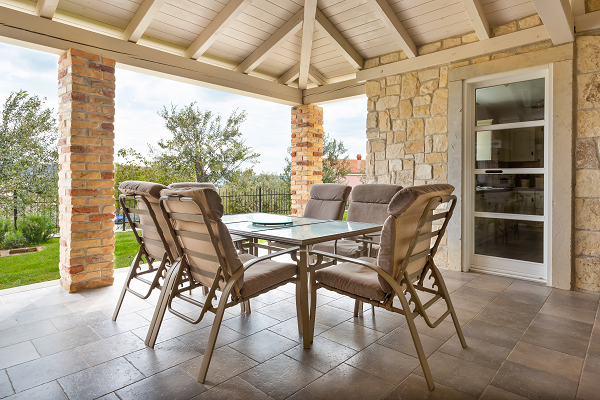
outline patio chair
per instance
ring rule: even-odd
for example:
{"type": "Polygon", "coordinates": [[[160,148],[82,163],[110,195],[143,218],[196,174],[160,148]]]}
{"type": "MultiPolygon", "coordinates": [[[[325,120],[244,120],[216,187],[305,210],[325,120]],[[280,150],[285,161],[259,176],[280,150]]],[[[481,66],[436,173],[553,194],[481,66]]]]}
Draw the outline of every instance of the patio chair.
{"type": "Polygon", "coordinates": [[[133,261],[123,287],[112,317],[114,322],[117,318],[126,293],[129,292],[142,299],[148,298],[154,289],[160,289],[167,270],[178,256],[175,244],[168,232],[168,228],[159,205],[160,191],[167,188],[163,185],[150,182],[138,181],[124,181],[119,186],[119,190],[123,193],[119,197],[119,202],[139,245],[138,253],[133,261]],[[134,281],[147,285],[146,291],[142,292],[131,287],[134,281]],[[135,222],[132,214],[139,214],[139,222],[135,222]],[[137,208],[129,206],[137,200],[137,208]],[[159,261],[160,265],[156,266],[154,261],[159,261]]]}
{"type": "Polygon", "coordinates": [[[424,351],[415,324],[415,317],[422,316],[429,328],[435,328],[450,314],[462,346],[466,349],[466,343],[442,275],[434,263],[434,257],[456,205],[456,196],[451,195],[455,187],[445,184],[437,184],[405,188],[396,194],[388,206],[388,215],[381,233],[381,247],[377,259],[366,257],[355,259],[314,250],[312,254],[322,259],[324,257],[337,259],[340,263],[311,273],[311,332],[314,327],[316,290],[321,287],[405,316],[429,389],[434,390],[434,384],[424,351]],[[439,299],[444,299],[447,309],[438,319],[432,321],[425,311],[439,299]],[[433,296],[423,304],[417,292],[424,292],[433,296]],[[394,304],[394,297],[398,298],[401,308],[394,304]],[[433,279],[433,284],[426,285],[425,281],[433,279]],[[410,309],[410,303],[414,304],[413,310],[410,309]],[[436,207],[442,209],[435,213],[436,207]]]}
{"type": "Polygon", "coordinates": [[[310,218],[328,220],[342,220],[344,214],[347,200],[352,189],[349,185],[328,183],[316,184],[311,187],[310,198],[306,204],[303,218],[310,218]]]}
{"type": "MultiPolygon", "coordinates": [[[[353,188],[350,195],[351,199],[347,214],[347,221],[383,224],[388,215],[387,211],[390,201],[397,192],[402,189],[402,186],[385,184],[363,184],[353,188]]],[[[326,242],[314,245],[313,249],[345,256],[356,258],[363,256],[377,257],[380,233],[361,237],[355,237],[339,240],[326,242]]]]}
{"type": "MultiPolygon", "coordinates": [[[[172,268],[168,271],[166,282],[152,320],[146,341],[147,346],[153,347],[165,312],[167,308],[175,315],[193,324],[199,323],[209,311],[215,314],[214,320],[198,378],[202,384],[205,380],[225,309],[244,302],[254,297],[290,282],[296,282],[296,264],[272,261],[271,258],[297,252],[298,246],[260,257],[237,253],[227,227],[221,220],[223,209],[221,199],[216,190],[208,188],[176,188],[161,191],[160,205],[171,235],[175,240],[179,257],[172,268]],[[196,318],[192,318],[173,308],[173,301],[177,298],[200,308],[200,315],[196,318]],[[186,296],[185,292],[202,284],[210,288],[209,293],[203,301],[186,296]],[[219,306],[213,306],[213,301],[217,302],[219,306]],[[217,291],[222,292],[217,299],[217,291]],[[184,281],[189,275],[189,281],[184,281]]],[[[300,311],[299,296],[297,306],[300,311]]]]}

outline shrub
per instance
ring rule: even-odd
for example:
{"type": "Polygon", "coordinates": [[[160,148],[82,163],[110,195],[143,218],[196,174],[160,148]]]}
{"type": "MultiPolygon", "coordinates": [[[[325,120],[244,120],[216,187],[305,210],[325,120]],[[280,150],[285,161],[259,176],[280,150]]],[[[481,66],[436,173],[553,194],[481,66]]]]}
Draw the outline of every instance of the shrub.
{"type": "Polygon", "coordinates": [[[2,247],[5,249],[10,249],[15,248],[24,247],[26,243],[25,237],[23,235],[20,231],[14,231],[14,230],[7,233],[2,242],[2,247]]]}
{"type": "Polygon", "coordinates": [[[10,231],[11,227],[11,223],[10,219],[0,219],[0,247],[6,234],[10,231]]]}
{"type": "Polygon", "coordinates": [[[55,233],[55,228],[51,220],[48,216],[40,215],[28,215],[22,218],[18,224],[18,230],[22,235],[27,245],[35,245],[44,243],[55,233]]]}

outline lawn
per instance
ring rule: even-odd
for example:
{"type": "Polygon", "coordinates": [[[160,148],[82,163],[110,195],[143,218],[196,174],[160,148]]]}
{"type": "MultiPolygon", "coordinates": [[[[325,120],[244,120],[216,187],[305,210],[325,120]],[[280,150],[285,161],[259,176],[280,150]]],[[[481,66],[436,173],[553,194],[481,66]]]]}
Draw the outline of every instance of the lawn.
{"type": "MultiPolygon", "coordinates": [[[[53,238],[44,245],[44,249],[38,252],[26,254],[0,258],[0,289],[4,289],[46,281],[60,278],[58,267],[59,261],[59,238],[53,238]]],[[[138,245],[132,232],[116,232],[115,259],[115,268],[129,267],[135,256],[138,250],[138,245]]]]}

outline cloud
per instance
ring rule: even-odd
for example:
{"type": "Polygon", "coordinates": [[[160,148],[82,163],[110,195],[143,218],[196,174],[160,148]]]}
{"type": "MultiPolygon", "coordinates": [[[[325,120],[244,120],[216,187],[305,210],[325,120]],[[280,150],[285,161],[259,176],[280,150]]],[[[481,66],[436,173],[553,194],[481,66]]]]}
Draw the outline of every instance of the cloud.
{"type": "MultiPolygon", "coordinates": [[[[291,107],[270,102],[160,78],[117,68],[116,94],[115,149],[132,147],[145,153],[148,144],[155,145],[158,140],[171,137],[162,119],[157,113],[163,106],[175,105],[182,106],[196,101],[200,109],[205,109],[221,114],[225,119],[235,109],[246,110],[249,116],[242,126],[244,141],[260,154],[259,163],[254,166],[256,171],[282,172],[286,150],[290,143],[290,117],[291,107]]],[[[24,89],[33,94],[48,98],[47,106],[57,108],[57,66],[58,56],[37,51],[0,43],[0,50],[3,56],[0,62],[0,73],[4,77],[0,82],[0,99],[4,99],[13,91],[24,89]]],[[[366,98],[324,105],[324,128],[332,137],[343,140],[351,157],[364,152],[365,138],[366,98]]]]}

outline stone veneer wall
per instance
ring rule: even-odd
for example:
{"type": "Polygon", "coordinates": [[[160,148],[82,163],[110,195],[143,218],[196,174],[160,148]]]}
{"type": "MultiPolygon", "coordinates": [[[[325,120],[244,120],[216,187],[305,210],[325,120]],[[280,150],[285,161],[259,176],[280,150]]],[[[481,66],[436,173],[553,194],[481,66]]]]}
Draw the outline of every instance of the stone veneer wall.
{"type": "Polygon", "coordinates": [[[576,49],[577,53],[575,69],[577,86],[577,129],[575,166],[576,170],[575,203],[575,287],[583,290],[600,292],[600,164],[598,154],[600,143],[600,32],[596,35],[584,35],[576,38],[576,49]]]}
{"type": "MultiPolygon", "coordinates": [[[[366,92],[368,99],[366,162],[367,183],[388,183],[406,186],[448,182],[448,70],[471,64],[476,64],[552,47],[550,40],[531,45],[435,67],[406,73],[366,82],[366,92]]],[[[424,45],[417,50],[420,55],[431,53],[478,41],[477,33],[473,32],[467,34],[424,45]]],[[[540,17],[536,14],[491,29],[493,36],[498,36],[541,25],[540,17]]],[[[365,61],[365,68],[371,68],[405,59],[404,52],[400,51],[365,61]]],[[[449,267],[446,237],[444,237],[435,259],[437,266],[444,268],[449,267]]]]}
{"type": "Polygon", "coordinates": [[[76,49],[70,49],[59,57],[59,157],[60,265],[61,285],[70,292],[88,288],[113,284],[115,238],[113,229],[115,208],[114,191],[114,135],[115,61],[76,49]]]}

